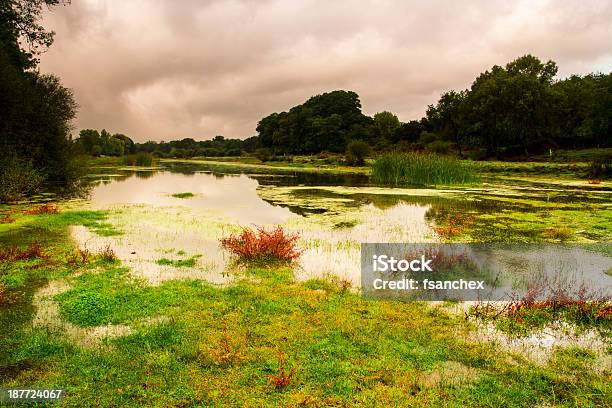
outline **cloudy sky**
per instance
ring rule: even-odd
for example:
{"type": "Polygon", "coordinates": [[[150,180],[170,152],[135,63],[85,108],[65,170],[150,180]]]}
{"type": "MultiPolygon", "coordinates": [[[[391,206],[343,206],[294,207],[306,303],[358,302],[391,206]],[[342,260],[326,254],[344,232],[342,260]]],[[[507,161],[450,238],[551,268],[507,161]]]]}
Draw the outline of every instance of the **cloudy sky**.
{"type": "Polygon", "coordinates": [[[75,93],[80,109],[75,129],[90,127],[125,133],[137,141],[185,138],[208,139],[218,134],[242,138],[255,134],[256,121],[271,112],[286,110],[317,93],[338,89],[354,90],[360,95],[364,113],[370,114],[389,109],[403,121],[422,117],[427,104],[434,103],[443,90],[468,88],[476,75],[493,65],[505,63],[527,53],[558,62],[560,75],[612,70],[612,2],[608,0],[521,1],[295,0],[245,0],[225,1],[203,0],[73,0],[71,5],[46,13],[43,24],[56,32],[56,42],[42,58],[41,70],[58,74],[75,93]]]}

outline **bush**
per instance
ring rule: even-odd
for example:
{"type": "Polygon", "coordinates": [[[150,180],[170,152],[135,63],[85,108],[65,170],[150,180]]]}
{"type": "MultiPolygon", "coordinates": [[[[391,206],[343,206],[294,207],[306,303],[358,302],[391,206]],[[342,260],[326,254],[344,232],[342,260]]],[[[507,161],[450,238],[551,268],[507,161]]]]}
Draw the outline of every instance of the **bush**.
{"type": "Polygon", "coordinates": [[[446,141],[439,140],[435,140],[427,145],[426,149],[432,152],[439,154],[448,154],[450,150],[451,144],[450,142],[446,141]]]}
{"type": "Polygon", "coordinates": [[[0,202],[7,202],[16,201],[32,195],[39,191],[44,180],[43,175],[39,172],[27,161],[19,159],[12,155],[0,160],[0,202]]]}
{"type": "Polygon", "coordinates": [[[604,180],[612,178],[612,157],[607,159],[601,159],[595,160],[590,164],[587,176],[589,179],[596,180],[604,180]]]}
{"type": "Polygon", "coordinates": [[[472,166],[450,157],[442,157],[435,154],[405,153],[389,153],[378,157],[372,167],[372,175],[375,182],[389,186],[412,185],[461,184],[474,182],[478,180],[478,176],[472,166]]]}
{"type": "Polygon", "coordinates": [[[437,135],[433,133],[425,131],[422,131],[419,138],[419,143],[423,146],[425,146],[436,141],[437,139],[437,135]]]}
{"type": "Polygon", "coordinates": [[[266,265],[278,263],[291,263],[297,260],[301,255],[303,251],[297,247],[297,242],[299,238],[299,234],[287,234],[279,225],[275,229],[268,231],[261,227],[258,227],[254,230],[247,228],[243,228],[239,234],[233,234],[226,238],[220,240],[222,247],[234,255],[239,263],[256,264],[262,264],[266,265]]]}
{"type": "Polygon", "coordinates": [[[255,151],[255,156],[260,160],[263,162],[269,161],[272,157],[272,153],[269,149],[265,148],[260,148],[255,151]]]}
{"type": "Polygon", "coordinates": [[[370,154],[371,150],[370,146],[364,141],[360,140],[351,141],[347,146],[346,153],[346,160],[349,165],[353,165],[362,166],[365,164],[365,158],[370,154]]]}

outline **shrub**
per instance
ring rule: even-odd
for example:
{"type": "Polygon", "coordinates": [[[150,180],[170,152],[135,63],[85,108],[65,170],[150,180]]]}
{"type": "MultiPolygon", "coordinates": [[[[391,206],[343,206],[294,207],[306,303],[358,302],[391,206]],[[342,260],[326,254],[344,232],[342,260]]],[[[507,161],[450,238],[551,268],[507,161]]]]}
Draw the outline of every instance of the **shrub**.
{"type": "Polygon", "coordinates": [[[16,158],[11,155],[0,160],[0,202],[10,202],[19,200],[32,195],[38,192],[44,180],[43,175],[32,166],[29,162],[16,158]]]}
{"type": "Polygon", "coordinates": [[[16,246],[13,246],[4,248],[0,248],[0,261],[14,261],[27,260],[37,258],[42,258],[45,256],[42,249],[41,245],[37,242],[33,242],[25,249],[21,249],[16,246]]]}
{"type": "Polygon", "coordinates": [[[268,380],[275,386],[276,390],[282,390],[292,383],[295,375],[296,368],[294,367],[290,370],[286,368],[286,359],[282,353],[278,352],[277,354],[278,358],[278,366],[277,373],[267,376],[268,380]]]}
{"type": "Polygon", "coordinates": [[[595,160],[590,164],[587,176],[590,180],[604,180],[612,178],[612,158],[608,158],[606,159],[601,159],[595,160]]]}
{"type": "Polygon", "coordinates": [[[279,225],[275,229],[268,231],[261,227],[258,227],[254,230],[247,228],[243,228],[239,234],[233,234],[220,240],[222,247],[234,255],[239,263],[271,264],[274,263],[290,263],[296,261],[301,255],[303,251],[297,247],[297,242],[299,238],[299,234],[287,234],[279,225]]]}
{"type": "Polygon", "coordinates": [[[24,211],[25,214],[33,215],[50,214],[58,214],[60,211],[58,207],[52,203],[47,203],[42,205],[34,207],[33,207],[24,211]]]}
{"type": "Polygon", "coordinates": [[[346,153],[346,160],[349,165],[354,165],[361,166],[365,164],[365,158],[370,154],[371,150],[369,144],[364,141],[360,140],[355,140],[350,142],[347,146],[346,153]]]}
{"type": "Polygon", "coordinates": [[[450,151],[451,143],[447,141],[437,140],[436,140],[426,145],[426,149],[432,152],[439,154],[446,154],[450,151]]]}
{"type": "Polygon", "coordinates": [[[477,174],[472,166],[450,157],[442,157],[435,154],[412,153],[389,153],[378,157],[372,167],[372,174],[374,181],[381,184],[393,186],[408,185],[464,184],[474,182],[478,180],[477,174]]]}
{"type": "Polygon", "coordinates": [[[102,260],[109,262],[113,262],[117,260],[117,257],[114,251],[109,244],[101,251],[98,254],[102,260]]]}
{"type": "Polygon", "coordinates": [[[270,160],[272,156],[272,152],[269,149],[265,148],[260,148],[255,151],[255,155],[260,161],[265,162],[270,160]]]}
{"type": "Polygon", "coordinates": [[[571,228],[565,227],[550,227],[552,228],[547,228],[544,232],[545,237],[552,239],[558,239],[562,241],[572,238],[574,236],[574,232],[571,228]]]}
{"type": "Polygon", "coordinates": [[[9,224],[15,222],[15,218],[8,214],[7,214],[0,217],[0,224],[9,224]]]}

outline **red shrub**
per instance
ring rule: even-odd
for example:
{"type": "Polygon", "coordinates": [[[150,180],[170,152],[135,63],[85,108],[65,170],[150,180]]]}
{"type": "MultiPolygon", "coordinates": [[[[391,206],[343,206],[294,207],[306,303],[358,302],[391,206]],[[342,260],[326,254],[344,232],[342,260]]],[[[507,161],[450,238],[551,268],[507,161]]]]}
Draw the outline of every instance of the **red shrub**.
{"type": "Polygon", "coordinates": [[[281,390],[290,385],[295,375],[296,368],[294,366],[290,371],[286,367],[286,362],[285,358],[283,354],[277,351],[279,366],[276,374],[270,375],[267,376],[269,381],[273,384],[277,390],[281,390]]]}
{"type": "Polygon", "coordinates": [[[15,261],[31,259],[36,258],[43,258],[44,256],[41,245],[37,242],[33,242],[25,249],[21,249],[15,246],[8,247],[4,248],[0,248],[0,261],[15,261]]]}
{"type": "Polygon", "coordinates": [[[303,251],[297,247],[297,242],[299,238],[299,234],[289,234],[284,231],[281,226],[277,226],[274,230],[268,231],[261,227],[258,227],[254,230],[247,228],[243,228],[239,234],[233,234],[220,240],[222,247],[234,255],[239,262],[248,263],[267,263],[280,262],[289,263],[298,259],[301,255],[303,251]]]}
{"type": "Polygon", "coordinates": [[[25,210],[24,213],[31,215],[48,214],[57,214],[60,212],[58,207],[55,205],[51,203],[47,203],[42,205],[25,210]]]}
{"type": "Polygon", "coordinates": [[[0,217],[0,224],[9,224],[14,222],[15,220],[15,218],[14,218],[8,214],[4,215],[5,216],[0,217]]]}

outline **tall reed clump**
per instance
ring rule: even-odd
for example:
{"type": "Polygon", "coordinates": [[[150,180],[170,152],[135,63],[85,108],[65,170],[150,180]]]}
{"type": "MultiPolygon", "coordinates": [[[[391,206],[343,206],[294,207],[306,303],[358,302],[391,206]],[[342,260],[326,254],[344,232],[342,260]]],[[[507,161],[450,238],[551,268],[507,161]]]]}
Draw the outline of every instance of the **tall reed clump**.
{"type": "Polygon", "coordinates": [[[281,263],[291,263],[297,260],[301,255],[303,251],[296,246],[300,235],[286,233],[280,225],[269,231],[261,227],[257,227],[255,231],[250,228],[243,228],[241,232],[237,234],[233,234],[220,240],[221,246],[235,257],[237,262],[242,264],[271,265],[281,263]]]}
{"type": "Polygon", "coordinates": [[[140,153],[124,156],[122,159],[122,164],[130,166],[138,166],[149,167],[154,164],[154,157],[152,154],[145,152],[138,152],[140,153]]]}
{"type": "Polygon", "coordinates": [[[469,164],[450,157],[446,157],[433,154],[427,154],[410,152],[408,153],[390,153],[384,154],[377,158],[372,167],[372,175],[375,182],[390,186],[413,185],[436,185],[441,184],[446,185],[471,183],[478,180],[478,175],[474,167],[469,164]]]}

